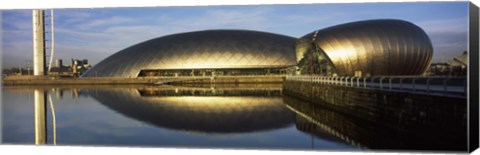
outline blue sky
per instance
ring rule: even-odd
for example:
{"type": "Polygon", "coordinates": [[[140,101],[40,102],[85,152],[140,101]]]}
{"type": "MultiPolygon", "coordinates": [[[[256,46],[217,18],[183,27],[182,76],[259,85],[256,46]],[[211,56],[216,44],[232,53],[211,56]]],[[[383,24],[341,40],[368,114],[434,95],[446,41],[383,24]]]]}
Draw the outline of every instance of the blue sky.
{"type": "MultiPolygon", "coordinates": [[[[65,64],[70,65],[69,58],[88,59],[91,64],[95,64],[112,54],[134,44],[165,35],[183,32],[213,29],[244,29],[271,32],[295,37],[299,37],[316,30],[344,23],[369,19],[400,19],[412,22],[426,31],[432,41],[434,48],[434,62],[447,61],[453,57],[460,54],[467,49],[468,19],[468,2],[420,2],[418,3],[373,3],[341,4],[261,5],[239,6],[166,7],[128,8],[63,9],[55,9],[55,43],[56,49],[54,57],[64,59],[65,64]]],[[[31,10],[1,10],[2,60],[3,68],[26,66],[26,60],[32,60],[32,39],[31,10]]]]}

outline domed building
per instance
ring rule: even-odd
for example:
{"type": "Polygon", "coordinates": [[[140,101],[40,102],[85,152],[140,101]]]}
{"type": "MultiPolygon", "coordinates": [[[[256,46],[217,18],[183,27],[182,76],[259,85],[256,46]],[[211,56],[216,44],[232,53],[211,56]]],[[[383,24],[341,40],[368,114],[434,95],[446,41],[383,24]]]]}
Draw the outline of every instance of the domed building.
{"type": "Polygon", "coordinates": [[[296,65],[295,53],[293,52],[296,38],[287,36],[263,32],[240,30],[207,30],[205,31],[200,31],[176,34],[160,37],[137,44],[122,50],[105,59],[83,74],[82,77],[135,77],[158,76],[193,76],[226,75],[256,75],[285,74],[288,68],[296,65]]]}
{"type": "Polygon", "coordinates": [[[430,40],[426,33],[419,27],[407,21],[399,20],[383,19],[385,20],[367,20],[338,25],[315,31],[298,39],[287,36],[265,32],[242,30],[208,30],[176,34],[160,37],[137,44],[122,50],[105,59],[83,74],[82,77],[139,77],[162,76],[199,76],[226,75],[230,76],[243,75],[277,75],[294,74],[297,66],[301,74],[352,76],[420,75],[424,73],[430,64],[433,54],[433,48],[430,40]]]}
{"type": "Polygon", "coordinates": [[[304,74],[310,73],[327,75],[330,74],[336,74],[340,76],[371,76],[394,75],[419,75],[425,72],[431,61],[433,54],[433,50],[431,42],[426,33],[419,27],[409,22],[400,20],[368,20],[343,24],[319,30],[303,36],[297,43],[296,54],[299,65],[304,74]]]}

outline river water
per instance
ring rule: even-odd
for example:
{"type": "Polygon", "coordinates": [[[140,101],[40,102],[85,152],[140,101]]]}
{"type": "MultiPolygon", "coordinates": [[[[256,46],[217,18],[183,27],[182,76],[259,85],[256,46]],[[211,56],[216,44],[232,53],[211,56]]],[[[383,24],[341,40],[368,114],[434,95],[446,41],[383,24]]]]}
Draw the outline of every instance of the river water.
{"type": "Polygon", "coordinates": [[[356,150],[365,148],[347,141],[326,131],[299,122],[299,117],[292,108],[283,102],[281,85],[252,85],[240,86],[211,86],[189,87],[165,86],[81,86],[23,87],[4,87],[2,93],[2,144],[35,144],[35,114],[34,109],[35,91],[42,92],[46,112],[44,121],[46,134],[41,136],[46,138],[45,145],[117,146],[131,146],[191,148],[228,148],[302,150],[318,149],[323,150],[356,150]]]}
{"type": "MultiPolygon", "coordinates": [[[[22,144],[92,146],[128,146],[176,148],[226,148],[249,149],[302,150],[327,150],[346,151],[369,150],[414,150],[459,151],[465,148],[466,139],[463,133],[447,133],[443,130],[423,130],[413,131],[402,128],[411,122],[405,122],[395,127],[388,124],[399,120],[391,120],[380,119],[384,122],[372,122],[342,114],[316,104],[283,94],[281,84],[260,84],[250,85],[169,86],[128,85],[116,86],[4,86],[2,90],[1,115],[2,121],[1,142],[5,144],[22,144]]],[[[431,125],[430,121],[423,124],[431,125]]]]}

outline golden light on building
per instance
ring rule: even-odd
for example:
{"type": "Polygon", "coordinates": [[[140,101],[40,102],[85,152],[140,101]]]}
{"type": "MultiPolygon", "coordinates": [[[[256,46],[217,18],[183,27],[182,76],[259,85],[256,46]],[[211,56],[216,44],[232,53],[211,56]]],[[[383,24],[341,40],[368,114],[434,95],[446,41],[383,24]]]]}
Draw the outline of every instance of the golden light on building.
{"type": "Polygon", "coordinates": [[[116,53],[100,62],[91,69],[81,76],[86,77],[134,77],[150,75],[161,76],[169,76],[216,75],[249,75],[280,74],[285,74],[288,67],[292,67],[296,65],[295,55],[293,51],[296,39],[292,37],[276,34],[264,32],[244,30],[208,30],[192,32],[182,33],[165,36],[146,41],[129,47],[116,53]]]}
{"type": "Polygon", "coordinates": [[[286,127],[294,122],[294,115],[283,103],[280,90],[275,90],[268,92],[270,90],[254,90],[256,91],[244,90],[238,93],[238,90],[218,90],[214,89],[194,90],[171,88],[159,88],[157,89],[142,89],[98,90],[92,91],[90,95],[104,105],[128,117],[160,127],[181,131],[186,131],[196,133],[219,133],[223,134],[232,133],[239,133],[255,131],[270,130],[286,127]]]}
{"type": "MultiPolygon", "coordinates": [[[[313,43],[318,47],[319,51],[328,57],[331,65],[335,68],[337,74],[341,76],[354,76],[356,72],[360,71],[365,75],[377,76],[386,75],[419,75],[425,72],[431,61],[433,54],[433,50],[431,42],[426,33],[419,27],[410,22],[399,20],[366,20],[338,25],[313,32],[302,37],[302,39],[308,39],[312,40],[315,32],[317,33],[313,43]]],[[[309,52],[298,50],[296,55],[304,55],[298,52],[309,52]]]]}

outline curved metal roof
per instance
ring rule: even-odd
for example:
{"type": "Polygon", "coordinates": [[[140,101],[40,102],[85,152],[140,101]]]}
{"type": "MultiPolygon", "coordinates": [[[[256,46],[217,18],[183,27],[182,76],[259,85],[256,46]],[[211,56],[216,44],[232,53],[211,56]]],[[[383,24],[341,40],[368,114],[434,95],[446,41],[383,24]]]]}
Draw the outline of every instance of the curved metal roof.
{"type": "Polygon", "coordinates": [[[200,31],[176,34],[160,37],[137,44],[122,50],[105,59],[86,72],[82,77],[91,77],[95,76],[102,77],[136,77],[142,69],[183,69],[228,68],[269,68],[295,66],[296,64],[294,49],[296,39],[292,37],[264,32],[240,30],[208,30],[204,31],[200,31]]]}
{"type": "MultiPolygon", "coordinates": [[[[356,71],[362,71],[362,75],[370,74],[371,75],[417,75],[421,74],[426,70],[430,63],[432,58],[433,52],[431,41],[425,32],[419,27],[407,21],[386,19],[384,20],[371,20],[348,23],[335,26],[319,30],[314,42],[326,54],[333,65],[338,75],[345,76],[353,76],[356,71]]],[[[302,37],[304,39],[312,39],[315,31],[302,37]]],[[[297,56],[303,56],[304,53],[296,53],[297,56]]]]}

